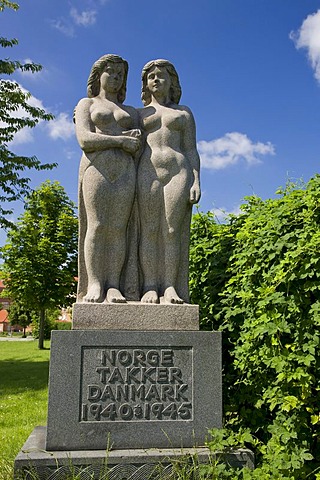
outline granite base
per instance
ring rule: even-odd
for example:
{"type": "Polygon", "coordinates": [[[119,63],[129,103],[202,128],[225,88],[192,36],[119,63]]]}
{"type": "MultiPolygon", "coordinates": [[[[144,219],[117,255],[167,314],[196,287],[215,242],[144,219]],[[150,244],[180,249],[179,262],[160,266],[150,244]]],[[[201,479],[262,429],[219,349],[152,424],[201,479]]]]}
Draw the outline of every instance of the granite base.
{"type": "Polygon", "coordinates": [[[209,428],[222,428],[222,401],[221,332],[143,331],[73,330],[74,331],[52,331],[47,432],[46,450],[95,450],[106,449],[109,443],[113,449],[187,447],[204,445],[209,428]]]}
{"type": "MultiPolygon", "coordinates": [[[[207,463],[215,459],[219,455],[220,459],[222,455],[210,452],[208,448],[160,449],[141,449],[111,450],[107,452],[105,450],[67,451],[46,451],[45,447],[46,427],[36,427],[15,459],[14,470],[14,479],[34,480],[36,474],[38,480],[60,480],[67,477],[71,473],[77,476],[78,480],[115,480],[123,479],[130,480],[147,480],[151,478],[155,480],[174,480],[177,476],[176,471],[177,465],[194,464],[195,461],[199,463],[207,463]]],[[[249,449],[238,449],[223,456],[223,461],[231,466],[240,468],[245,466],[254,469],[254,455],[249,449]]]]}
{"type": "Polygon", "coordinates": [[[138,302],[129,302],[125,303],[75,303],[73,306],[73,330],[140,330],[144,331],[153,330],[199,330],[199,306],[187,304],[176,305],[170,304],[145,304],[138,302]]]}

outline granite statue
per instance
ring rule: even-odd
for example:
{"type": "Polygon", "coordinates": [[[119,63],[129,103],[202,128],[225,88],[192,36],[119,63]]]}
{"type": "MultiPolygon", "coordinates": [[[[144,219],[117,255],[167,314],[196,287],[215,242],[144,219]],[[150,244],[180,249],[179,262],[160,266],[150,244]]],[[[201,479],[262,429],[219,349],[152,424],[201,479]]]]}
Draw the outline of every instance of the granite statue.
{"type": "Polygon", "coordinates": [[[189,107],[179,105],[181,90],[178,75],[173,65],[167,60],[159,59],[147,63],[142,70],[142,100],[145,107],[139,110],[142,128],[147,139],[139,162],[137,180],[137,190],[140,219],[140,237],[139,254],[143,276],[142,296],[141,303],[159,303],[161,297],[163,303],[181,304],[189,301],[188,286],[188,263],[189,237],[192,205],[198,202],[200,197],[200,188],[199,173],[200,161],[196,146],[195,123],[189,107]]]}
{"type": "Polygon", "coordinates": [[[179,78],[174,66],[167,60],[156,60],[146,63],[142,73],[142,100],[145,107],[138,110],[124,105],[128,65],[121,57],[108,54],[94,62],[88,81],[88,98],[81,99],[75,110],[75,118],[77,139],[83,152],[80,165],[79,180],[79,267],[78,302],[109,303],[123,303],[129,300],[139,300],[143,303],[160,303],[179,304],[188,302],[188,258],[190,225],[192,205],[200,199],[199,156],[196,149],[195,124],[190,108],[179,105],[181,94],[179,78]]]}
{"type": "Polygon", "coordinates": [[[126,94],[126,85],[128,69],[128,63],[119,56],[109,54],[101,57],[94,64],[88,79],[87,90],[88,97],[80,100],[75,110],[76,136],[83,152],[80,165],[79,178],[79,265],[78,302],[107,302],[112,303],[125,302],[126,298],[120,290],[121,275],[125,266],[128,248],[127,235],[128,223],[134,206],[136,183],[136,161],[141,143],[138,113],[134,108],[123,104],[126,94]]]}

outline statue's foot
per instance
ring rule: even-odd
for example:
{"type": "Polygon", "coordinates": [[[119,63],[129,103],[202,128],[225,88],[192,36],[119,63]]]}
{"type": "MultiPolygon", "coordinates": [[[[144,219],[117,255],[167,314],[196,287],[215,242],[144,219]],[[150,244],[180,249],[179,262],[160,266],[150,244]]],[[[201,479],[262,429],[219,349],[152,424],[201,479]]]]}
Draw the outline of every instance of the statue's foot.
{"type": "Polygon", "coordinates": [[[164,293],[164,303],[179,304],[183,304],[184,302],[178,295],[174,287],[172,286],[166,289],[164,293]]]}
{"type": "Polygon", "coordinates": [[[141,303],[149,303],[158,304],[159,302],[159,298],[157,293],[156,290],[150,290],[146,292],[141,299],[141,303]]]}
{"type": "Polygon", "coordinates": [[[114,288],[109,288],[106,296],[105,302],[110,303],[126,303],[126,300],[118,289],[114,288]]]}
{"type": "Polygon", "coordinates": [[[83,298],[83,302],[88,303],[98,303],[102,301],[102,293],[103,293],[99,283],[95,283],[91,285],[90,285],[88,289],[87,293],[83,298]]]}

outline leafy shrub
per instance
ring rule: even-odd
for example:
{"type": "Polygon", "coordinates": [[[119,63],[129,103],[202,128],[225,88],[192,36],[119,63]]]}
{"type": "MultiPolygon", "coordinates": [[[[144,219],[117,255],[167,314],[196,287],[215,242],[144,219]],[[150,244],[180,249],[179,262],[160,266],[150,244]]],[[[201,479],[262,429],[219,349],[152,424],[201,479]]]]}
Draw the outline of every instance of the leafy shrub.
{"type": "MultiPolygon", "coordinates": [[[[61,310],[58,308],[53,308],[46,311],[45,319],[44,338],[48,341],[51,337],[51,330],[71,330],[72,326],[72,322],[61,321],[57,321],[57,320],[61,314],[61,310]]],[[[37,316],[32,323],[32,334],[34,338],[38,338],[39,334],[39,319],[37,316]]]]}
{"type": "MultiPolygon", "coordinates": [[[[45,319],[44,332],[44,339],[46,340],[50,340],[51,336],[51,331],[54,327],[54,323],[49,319],[47,318],[45,319]]],[[[32,336],[37,339],[39,338],[39,318],[37,317],[33,320],[32,325],[32,336]]]]}
{"type": "MultiPolygon", "coordinates": [[[[47,309],[45,313],[44,334],[44,339],[46,340],[50,340],[51,336],[51,330],[56,329],[55,326],[56,322],[59,317],[60,313],[60,309],[56,308],[51,308],[53,309],[47,309]]],[[[39,338],[39,322],[40,320],[39,315],[36,315],[33,321],[32,326],[32,334],[34,338],[39,338]]]]}
{"type": "Polygon", "coordinates": [[[201,328],[204,330],[218,329],[219,324],[216,320],[216,315],[221,311],[221,301],[219,295],[230,277],[230,273],[226,270],[232,248],[235,241],[232,222],[227,225],[223,224],[215,224],[214,215],[210,212],[204,214],[198,211],[192,218],[191,228],[189,282],[192,303],[199,304],[201,323],[201,328]]]}
{"type": "MultiPolygon", "coordinates": [[[[255,196],[247,197],[247,204],[242,206],[243,214],[238,217],[233,217],[228,225],[216,225],[211,214],[194,216],[191,255],[191,297],[194,302],[203,294],[211,304],[201,303],[202,327],[206,328],[210,325],[224,332],[224,414],[227,425],[235,432],[249,428],[257,441],[256,448],[258,469],[255,474],[264,478],[305,479],[316,478],[312,472],[319,463],[320,410],[319,353],[320,327],[320,176],[316,176],[306,185],[288,184],[286,188],[278,191],[279,198],[264,201],[255,196]],[[199,273],[194,272],[202,267],[199,273]]],[[[243,476],[238,478],[259,478],[255,476],[243,476]]]]}
{"type": "Polygon", "coordinates": [[[71,330],[72,324],[73,323],[69,322],[59,321],[54,323],[54,330],[71,330]]]}

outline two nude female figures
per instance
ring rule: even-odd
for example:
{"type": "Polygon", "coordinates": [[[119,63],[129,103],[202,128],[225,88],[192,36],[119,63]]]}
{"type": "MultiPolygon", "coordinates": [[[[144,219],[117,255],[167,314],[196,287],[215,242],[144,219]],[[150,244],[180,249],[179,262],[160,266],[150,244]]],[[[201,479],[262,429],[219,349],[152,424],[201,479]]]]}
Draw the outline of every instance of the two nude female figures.
{"type": "Polygon", "coordinates": [[[142,74],[142,99],[145,107],[138,110],[124,105],[128,65],[126,61],[115,55],[104,55],[93,65],[88,82],[88,98],[81,99],[75,111],[76,134],[83,153],[80,166],[79,183],[79,214],[80,220],[78,301],[116,303],[128,300],[122,287],[122,279],[131,261],[128,256],[129,244],[132,240],[139,245],[135,261],[135,270],[140,272],[139,299],[144,303],[159,303],[161,296],[164,303],[182,303],[188,301],[188,257],[189,233],[192,205],[198,201],[200,196],[199,171],[199,157],[196,150],[194,121],[189,108],[178,105],[181,93],[178,76],[172,64],[165,60],[152,61],[145,65],[142,74]],[[131,231],[135,232],[136,238],[130,237],[131,231]]]}

